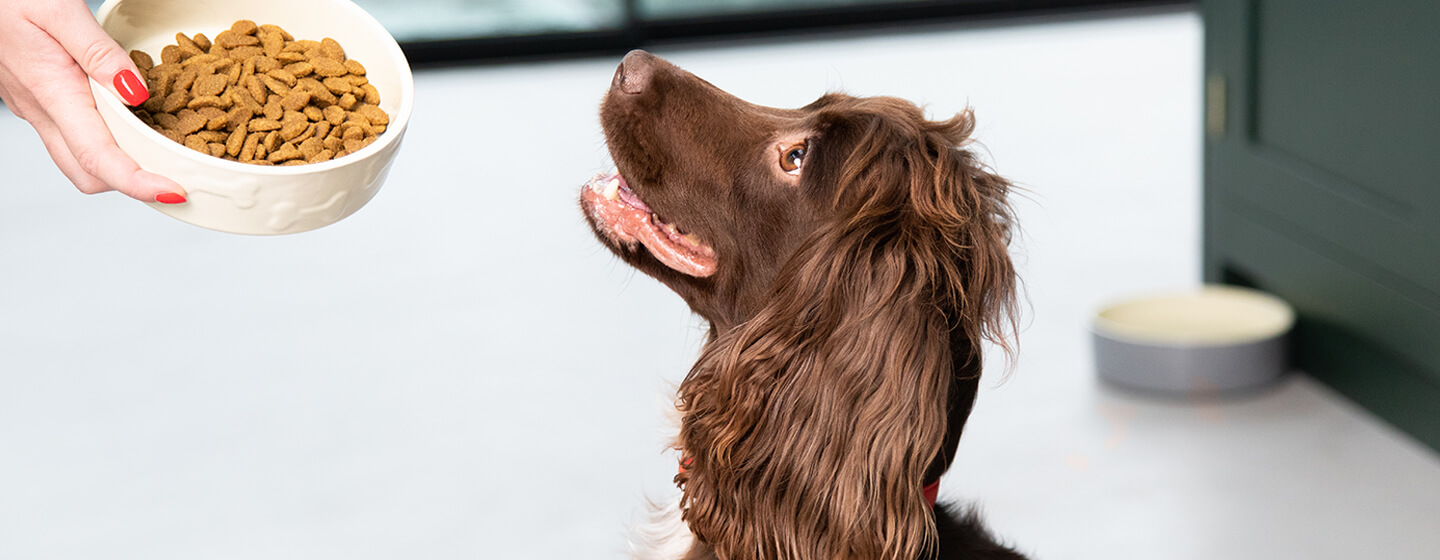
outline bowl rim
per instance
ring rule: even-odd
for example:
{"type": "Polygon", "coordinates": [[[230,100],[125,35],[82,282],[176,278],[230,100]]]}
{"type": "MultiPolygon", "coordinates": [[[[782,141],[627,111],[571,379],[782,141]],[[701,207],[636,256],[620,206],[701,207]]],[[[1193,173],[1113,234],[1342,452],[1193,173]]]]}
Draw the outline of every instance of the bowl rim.
{"type": "Polygon", "coordinates": [[[1167,348],[1200,348],[1231,347],[1250,344],[1268,343],[1286,337],[1295,325],[1295,311],[1288,303],[1276,296],[1262,291],[1237,286],[1208,284],[1193,290],[1167,293],[1126,299],[1103,306],[1091,316],[1091,330],[1094,335],[1124,343],[1167,348]],[[1130,325],[1106,316],[1111,312],[1128,307],[1180,300],[1213,298],[1221,297],[1244,301],[1275,315],[1274,324],[1263,329],[1234,333],[1216,334],[1204,336],[1192,334],[1178,335],[1130,325]]]}
{"type": "MultiPolygon", "coordinates": [[[[144,124],[138,118],[118,119],[126,125],[141,132],[142,136],[156,142],[171,153],[200,164],[216,166],[220,169],[266,176],[299,176],[322,173],[366,160],[392,143],[398,142],[407,126],[413,109],[414,87],[413,73],[407,58],[396,40],[373,16],[350,0],[327,0],[336,4],[339,8],[351,11],[368,30],[384,40],[383,46],[400,64],[400,100],[385,132],[369,145],[345,157],[314,164],[287,166],[264,166],[231,161],[197,152],[162,135],[144,124]]],[[[91,77],[89,81],[97,104],[103,103],[123,114],[131,114],[131,108],[125,105],[115,94],[91,77]]],[[[97,22],[103,27],[118,5],[131,0],[106,0],[96,11],[97,22]]],[[[121,48],[129,52],[124,44],[121,48]]]]}

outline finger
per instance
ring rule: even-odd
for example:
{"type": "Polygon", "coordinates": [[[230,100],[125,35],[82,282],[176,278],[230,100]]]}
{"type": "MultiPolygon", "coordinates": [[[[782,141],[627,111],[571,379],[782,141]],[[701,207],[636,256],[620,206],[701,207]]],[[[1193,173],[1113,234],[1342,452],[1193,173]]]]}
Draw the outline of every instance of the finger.
{"type": "MultiPolygon", "coordinates": [[[[19,87],[10,92],[0,85],[0,97],[12,112],[30,124],[41,138],[43,145],[60,171],[81,191],[90,194],[110,190],[109,186],[84,171],[74,159],[58,130],[45,112],[27,90],[19,87]]],[[[13,76],[0,64],[0,83],[14,83],[13,76]]]]}
{"type": "Polygon", "coordinates": [[[95,194],[112,190],[109,185],[85,171],[81,165],[76,161],[69,147],[65,142],[63,136],[51,121],[47,118],[38,118],[31,123],[41,138],[42,143],[57,167],[76,188],[86,194],[95,194]]]}
{"type": "Polygon", "coordinates": [[[84,3],[76,0],[66,0],[49,15],[53,20],[45,22],[44,28],[70,55],[80,66],[85,73],[110,90],[131,106],[138,106],[149,98],[149,93],[138,69],[127,53],[101,28],[84,3]]]}

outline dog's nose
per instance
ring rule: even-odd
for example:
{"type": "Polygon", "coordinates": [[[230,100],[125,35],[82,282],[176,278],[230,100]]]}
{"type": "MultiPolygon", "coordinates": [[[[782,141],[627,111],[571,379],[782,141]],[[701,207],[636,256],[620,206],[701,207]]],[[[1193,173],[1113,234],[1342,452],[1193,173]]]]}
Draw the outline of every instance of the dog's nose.
{"type": "Polygon", "coordinates": [[[656,57],[645,51],[636,49],[629,52],[618,66],[612,81],[612,88],[628,94],[639,94],[647,87],[655,66],[656,57]]]}

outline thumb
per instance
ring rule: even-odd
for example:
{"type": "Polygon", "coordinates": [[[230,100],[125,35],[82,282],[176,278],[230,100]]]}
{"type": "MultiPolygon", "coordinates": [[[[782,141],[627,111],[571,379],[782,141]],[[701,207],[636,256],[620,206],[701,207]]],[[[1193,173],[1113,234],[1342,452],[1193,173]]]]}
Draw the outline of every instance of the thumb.
{"type": "Polygon", "coordinates": [[[150,97],[143,77],[135,63],[116,41],[103,30],[82,1],[66,1],[52,13],[54,20],[44,27],[92,79],[113,92],[129,106],[139,106],[150,97]]]}

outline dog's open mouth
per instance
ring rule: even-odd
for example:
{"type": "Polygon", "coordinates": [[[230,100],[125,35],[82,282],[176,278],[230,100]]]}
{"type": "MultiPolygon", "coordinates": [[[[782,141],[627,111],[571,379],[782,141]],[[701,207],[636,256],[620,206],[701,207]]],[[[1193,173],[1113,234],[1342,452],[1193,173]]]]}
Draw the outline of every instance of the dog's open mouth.
{"type": "Polygon", "coordinates": [[[597,175],[587,183],[582,194],[586,209],[603,234],[616,243],[632,247],[637,241],[645,246],[659,261],[673,269],[692,276],[707,277],[716,271],[717,259],[713,249],[696,236],[664,220],[637,196],[617,171],[597,175]]]}

